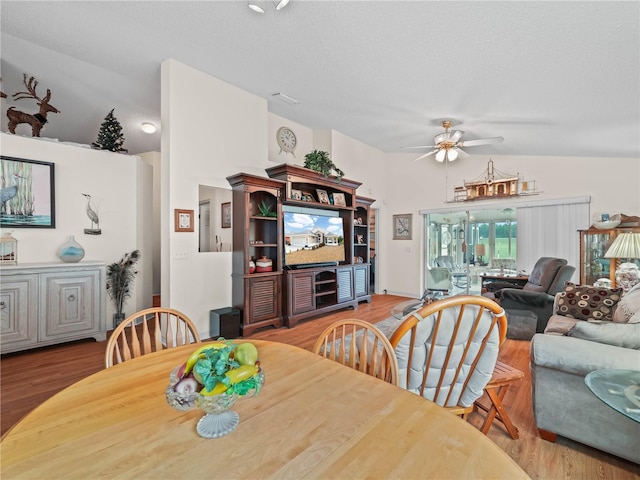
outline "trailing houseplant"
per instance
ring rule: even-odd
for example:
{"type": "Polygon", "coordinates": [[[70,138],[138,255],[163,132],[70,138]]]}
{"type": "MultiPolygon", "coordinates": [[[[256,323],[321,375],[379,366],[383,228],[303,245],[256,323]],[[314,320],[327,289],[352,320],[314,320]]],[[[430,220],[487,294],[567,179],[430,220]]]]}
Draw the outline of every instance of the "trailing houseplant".
{"type": "Polygon", "coordinates": [[[116,311],[114,314],[114,328],[125,319],[124,306],[126,299],[130,297],[132,292],[132,286],[136,275],[135,265],[142,255],[139,250],[135,250],[125,254],[120,261],[111,264],[107,266],[107,290],[116,311]]]}
{"type": "Polygon", "coordinates": [[[334,172],[339,181],[344,176],[344,172],[335,165],[331,159],[328,152],[315,149],[304,156],[305,157],[304,167],[315,171],[327,177],[334,172]]]}

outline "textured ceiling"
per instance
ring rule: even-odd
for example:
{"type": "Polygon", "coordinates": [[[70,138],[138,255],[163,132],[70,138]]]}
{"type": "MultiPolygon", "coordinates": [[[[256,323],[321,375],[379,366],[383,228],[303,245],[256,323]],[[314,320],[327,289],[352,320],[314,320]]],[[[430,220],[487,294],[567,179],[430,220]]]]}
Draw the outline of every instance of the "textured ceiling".
{"type": "MultiPolygon", "coordinates": [[[[22,73],[36,76],[42,93],[49,87],[53,93],[51,101],[62,113],[51,114],[43,136],[84,144],[94,142],[102,120],[112,107],[123,126],[129,153],[160,150],[160,136],[140,133],[139,124],[147,119],[160,124],[160,63],[170,57],[269,100],[269,111],[314,129],[333,129],[387,152],[398,152],[402,146],[432,144],[433,136],[441,132],[440,119],[453,119],[457,129],[466,131],[463,141],[501,135],[505,143],[467,148],[470,154],[640,157],[640,2],[518,1],[292,1],[285,9],[275,12],[275,1],[258,1],[268,12],[262,16],[249,10],[245,1],[47,2],[3,0],[0,4],[1,28],[1,90],[9,95],[22,89],[22,73]],[[271,99],[274,92],[282,92],[302,102],[294,107],[271,99]]],[[[24,111],[36,111],[32,101],[2,99],[3,110],[12,105],[24,111]]]]}

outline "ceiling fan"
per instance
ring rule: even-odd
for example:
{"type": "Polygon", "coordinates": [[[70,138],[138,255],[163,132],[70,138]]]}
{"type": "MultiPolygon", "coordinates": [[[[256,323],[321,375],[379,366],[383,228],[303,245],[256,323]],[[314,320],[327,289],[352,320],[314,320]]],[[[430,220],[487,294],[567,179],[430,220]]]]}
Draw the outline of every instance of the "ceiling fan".
{"type": "Polygon", "coordinates": [[[430,151],[413,159],[415,161],[434,154],[436,161],[440,162],[456,160],[460,156],[465,156],[469,155],[461,148],[495,143],[499,143],[503,141],[504,137],[494,137],[465,141],[460,141],[460,139],[465,132],[458,130],[449,131],[453,124],[451,120],[444,120],[440,123],[446,132],[439,134],[434,137],[434,145],[426,145],[407,147],[402,148],[412,149],[431,148],[430,151]]]}

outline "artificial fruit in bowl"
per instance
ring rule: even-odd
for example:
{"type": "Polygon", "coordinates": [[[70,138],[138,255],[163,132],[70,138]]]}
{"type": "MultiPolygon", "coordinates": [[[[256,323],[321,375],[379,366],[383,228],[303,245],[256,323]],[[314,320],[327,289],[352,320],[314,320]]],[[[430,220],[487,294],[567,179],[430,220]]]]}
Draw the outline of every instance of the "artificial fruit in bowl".
{"type": "Polygon", "coordinates": [[[201,395],[208,396],[223,394],[232,395],[230,394],[244,395],[253,390],[257,393],[262,383],[262,379],[257,377],[260,372],[257,347],[248,341],[237,345],[230,341],[218,341],[202,345],[192,352],[186,362],[176,369],[176,382],[172,389],[177,393],[188,396],[197,392],[201,395]]]}

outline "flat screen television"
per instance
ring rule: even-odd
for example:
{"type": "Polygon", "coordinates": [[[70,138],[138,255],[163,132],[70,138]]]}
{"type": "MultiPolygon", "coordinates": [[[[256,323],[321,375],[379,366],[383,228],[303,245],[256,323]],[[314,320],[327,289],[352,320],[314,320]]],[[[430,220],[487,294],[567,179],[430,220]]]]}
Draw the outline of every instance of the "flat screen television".
{"type": "Polygon", "coordinates": [[[298,213],[284,211],[284,226],[285,266],[293,268],[316,265],[335,265],[345,260],[344,230],[342,217],[318,213],[298,213]]]}

